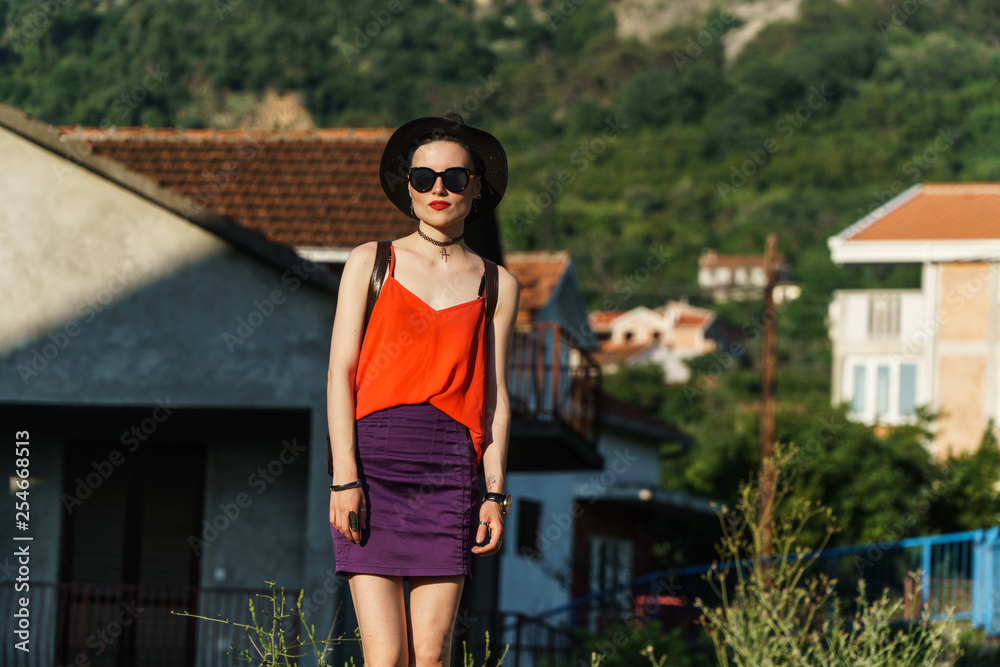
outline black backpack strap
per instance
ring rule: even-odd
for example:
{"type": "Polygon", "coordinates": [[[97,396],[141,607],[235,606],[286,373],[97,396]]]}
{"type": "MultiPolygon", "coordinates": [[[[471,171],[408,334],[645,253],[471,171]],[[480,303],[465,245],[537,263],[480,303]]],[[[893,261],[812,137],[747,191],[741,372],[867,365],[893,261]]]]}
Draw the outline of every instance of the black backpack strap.
{"type": "Polygon", "coordinates": [[[388,271],[388,267],[390,262],[391,241],[378,241],[377,249],[369,286],[366,310],[361,340],[363,340],[375,303],[377,300],[388,271]]]}
{"type": "Polygon", "coordinates": [[[498,299],[499,281],[498,269],[497,264],[487,259],[483,258],[485,269],[486,282],[485,291],[485,322],[488,324],[492,321],[498,299]]]}
{"type": "MultiPolygon", "coordinates": [[[[391,257],[391,241],[378,241],[375,259],[369,285],[365,316],[362,331],[361,341],[363,341],[374,306],[378,298],[386,276],[391,257]]],[[[328,474],[333,478],[332,443],[328,432],[326,439],[327,443],[327,460],[328,474]]]]}

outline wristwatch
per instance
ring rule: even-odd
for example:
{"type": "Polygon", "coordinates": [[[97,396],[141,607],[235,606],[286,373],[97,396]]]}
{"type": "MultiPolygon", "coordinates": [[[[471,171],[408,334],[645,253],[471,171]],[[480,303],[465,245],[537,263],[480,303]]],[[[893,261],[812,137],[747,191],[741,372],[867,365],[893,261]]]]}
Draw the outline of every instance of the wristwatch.
{"type": "Polygon", "coordinates": [[[511,506],[512,500],[512,496],[494,492],[488,492],[483,496],[483,501],[492,501],[501,505],[503,515],[507,514],[511,506]]]}

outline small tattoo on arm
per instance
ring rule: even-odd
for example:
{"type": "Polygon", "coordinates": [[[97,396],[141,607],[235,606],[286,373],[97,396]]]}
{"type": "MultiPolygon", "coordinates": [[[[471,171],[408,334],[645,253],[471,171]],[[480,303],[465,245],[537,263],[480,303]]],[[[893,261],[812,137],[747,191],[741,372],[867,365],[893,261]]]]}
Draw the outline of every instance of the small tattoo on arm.
{"type": "Polygon", "coordinates": [[[487,478],[487,487],[492,490],[496,485],[496,477],[494,474],[490,474],[487,478]]]}

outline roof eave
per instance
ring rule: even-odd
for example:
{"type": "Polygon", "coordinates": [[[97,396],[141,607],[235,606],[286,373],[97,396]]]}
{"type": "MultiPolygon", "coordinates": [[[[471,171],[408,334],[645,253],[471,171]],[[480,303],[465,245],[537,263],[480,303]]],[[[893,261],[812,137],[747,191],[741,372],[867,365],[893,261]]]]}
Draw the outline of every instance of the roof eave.
{"type": "Polygon", "coordinates": [[[842,239],[838,235],[827,240],[832,260],[835,264],[876,264],[915,263],[919,264],[949,262],[976,261],[1000,261],[1000,239],[931,240],[853,241],[842,239]]]}
{"type": "Polygon", "coordinates": [[[634,434],[663,442],[677,442],[688,448],[694,445],[694,438],[684,433],[655,427],[602,411],[600,418],[602,425],[618,428],[634,434]]]}
{"type": "Polygon", "coordinates": [[[920,183],[914,185],[867,214],[830,239],[831,243],[834,239],[849,240],[881,219],[918,195],[923,187],[920,183]]]}
{"type": "Polygon", "coordinates": [[[659,506],[685,510],[708,515],[717,515],[723,504],[717,501],[709,500],[657,485],[643,485],[628,484],[624,485],[611,485],[602,490],[596,497],[591,494],[587,497],[590,501],[635,503],[641,505],[659,506]]]}

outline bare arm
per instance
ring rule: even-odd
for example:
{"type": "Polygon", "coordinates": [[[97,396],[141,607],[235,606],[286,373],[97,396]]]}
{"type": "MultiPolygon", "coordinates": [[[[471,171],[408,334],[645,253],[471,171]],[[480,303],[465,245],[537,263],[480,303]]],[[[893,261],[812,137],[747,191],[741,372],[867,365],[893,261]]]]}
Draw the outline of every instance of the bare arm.
{"type": "MultiPolygon", "coordinates": [[[[367,288],[374,262],[376,243],[366,243],[354,249],[346,262],[341,280],[332,334],[327,393],[328,424],[331,442],[333,467],[333,484],[345,484],[358,479],[354,433],[355,420],[354,385],[362,337],[362,330],[367,302],[367,288]]],[[[348,513],[364,507],[364,498],[361,489],[331,492],[330,521],[345,537],[356,543],[360,538],[359,531],[350,531],[348,513]]],[[[359,529],[366,528],[366,515],[359,512],[359,529]]]]}
{"type": "MultiPolygon", "coordinates": [[[[487,331],[487,358],[485,402],[486,412],[485,434],[483,446],[483,465],[488,492],[504,493],[506,462],[510,425],[510,403],[506,382],[506,370],[519,302],[519,286],[515,278],[500,266],[498,303],[493,320],[487,331]]],[[[490,542],[482,547],[473,547],[472,552],[478,554],[496,553],[503,534],[503,517],[499,504],[488,501],[483,503],[480,513],[480,520],[488,522],[490,542]]],[[[480,525],[476,542],[481,542],[487,537],[487,525],[480,525]]]]}

